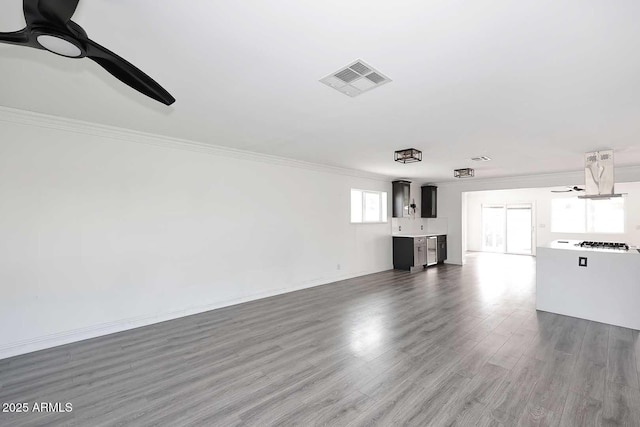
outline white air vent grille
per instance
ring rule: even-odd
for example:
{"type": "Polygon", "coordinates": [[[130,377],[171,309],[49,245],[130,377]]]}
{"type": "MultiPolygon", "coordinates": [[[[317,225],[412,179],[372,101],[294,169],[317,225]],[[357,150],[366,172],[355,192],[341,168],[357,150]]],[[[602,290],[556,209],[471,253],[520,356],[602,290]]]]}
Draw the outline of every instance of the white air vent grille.
{"type": "Polygon", "coordinates": [[[343,81],[347,83],[351,82],[361,77],[359,74],[350,69],[345,69],[335,74],[335,78],[336,77],[343,81]]]}
{"type": "Polygon", "coordinates": [[[357,62],[349,68],[355,71],[361,75],[364,75],[370,72],[371,71],[368,67],[364,65],[360,62],[357,62]]]}
{"type": "Polygon", "coordinates": [[[385,78],[374,72],[364,76],[368,79],[374,83],[378,84],[384,81],[385,80],[385,78]]]}
{"type": "Polygon", "coordinates": [[[354,97],[362,93],[378,87],[391,81],[389,78],[363,61],[359,59],[320,80],[319,81],[351,97],[354,97]]]}

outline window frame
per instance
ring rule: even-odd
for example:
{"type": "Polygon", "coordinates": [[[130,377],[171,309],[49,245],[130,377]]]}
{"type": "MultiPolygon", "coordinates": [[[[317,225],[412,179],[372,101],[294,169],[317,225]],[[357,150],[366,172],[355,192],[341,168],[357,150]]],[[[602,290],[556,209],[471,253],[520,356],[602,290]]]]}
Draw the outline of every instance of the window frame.
{"type": "Polygon", "coordinates": [[[388,223],[388,194],[386,191],[368,190],[356,188],[350,188],[350,196],[352,197],[354,191],[360,192],[361,213],[362,211],[361,221],[353,221],[352,211],[353,209],[352,200],[350,197],[350,224],[384,224],[388,223]],[[379,216],[377,221],[365,221],[366,201],[365,193],[378,195],[379,199],[379,216]]]}
{"type": "Polygon", "coordinates": [[[587,234],[587,217],[586,200],[582,200],[576,197],[555,197],[551,199],[550,206],[550,232],[558,234],[587,234]],[[559,201],[565,201],[568,199],[574,201],[582,201],[582,214],[584,221],[584,228],[580,231],[569,231],[565,230],[559,231],[554,230],[554,228],[556,215],[554,215],[554,202],[559,201]]]}
{"type": "Polygon", "coordinates": [[[617,235],[626,233],[627,204],[624,196],[619,199],[617,197],[616,200],[622,200],[622,231],[593,231],[593,221],[590,221],[589,212],[589,206],[593,203],[605,202],[605,200],[584,199],[584,203],[583,205],[584,209],[583,213],[584,217],[584,227],[583,231],[554,231],[554,217],[553,202],[556,200],[571,199],[574,197],[556,197],[551,199],[550,208],[550,221],[551,223],[550,232],[557,234],[585,234],[608,235],[617,235]]]}
{"type": "Polygon", "coordinates": [[[585,221],[586,233],[593,234],[600,234],[604,235],[609,234],[626,234],[627,204],[624,196],[618,198],[605,200],[587,199],[585,205],[585,221]],[[622,227],[621,231],[595,231],[589,226],[593,227],[593,225],[590,221],[589,210],[589,206],[593,203],[598,203],[612,200],[622,200],[622,227]]]}

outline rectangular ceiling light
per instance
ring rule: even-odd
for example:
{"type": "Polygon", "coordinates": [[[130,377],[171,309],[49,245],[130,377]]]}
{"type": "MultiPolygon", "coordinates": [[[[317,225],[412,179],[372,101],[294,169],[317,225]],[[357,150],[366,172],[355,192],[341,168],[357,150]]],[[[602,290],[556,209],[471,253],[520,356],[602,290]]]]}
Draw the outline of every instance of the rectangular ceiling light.
{"type": "Polygon", "coordinates": [[[466,178],[473,177],[474,175],[474,169],[470,168],[464,168],[462,169],[458,169],[454,170],[454,177],[459,178],[466,178]]]}
{"type": "Polygon", "coordinates": [[[394,160],[398,162],[405,163],[420,162],[422,159],[422,151],[413,148],[406,149],[395,151],[394,160]]]}

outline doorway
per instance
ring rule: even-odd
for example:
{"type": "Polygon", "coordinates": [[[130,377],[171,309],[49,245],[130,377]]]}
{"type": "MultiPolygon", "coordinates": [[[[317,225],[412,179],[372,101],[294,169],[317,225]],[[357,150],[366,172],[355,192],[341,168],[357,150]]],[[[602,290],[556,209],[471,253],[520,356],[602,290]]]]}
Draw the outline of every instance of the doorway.
{"type": "Polygon", "coordinates": [[[489,252],[532,255],[533,239],[533,228],[532,224],[533,216],[533,206],[529,203],[521,204],[482,204],[482,250],[489,252]]]}

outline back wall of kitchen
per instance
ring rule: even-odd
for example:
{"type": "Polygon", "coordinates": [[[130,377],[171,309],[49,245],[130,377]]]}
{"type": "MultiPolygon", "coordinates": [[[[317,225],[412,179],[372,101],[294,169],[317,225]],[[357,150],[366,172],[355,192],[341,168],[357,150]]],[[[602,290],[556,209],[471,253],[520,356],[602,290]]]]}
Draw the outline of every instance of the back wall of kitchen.
{"type": "Polygon", "coordinates": [[[535,256],[535,246],[545,245],[554,240],[561,239],[589,240],[619,242],[623,242],[634,245],[640,245],[640,182],[616,183],[616,192],[627,193],[624,197],[625,220],[624,221],[624,233],[595,233],[591,232],[579,233],[556,232],[552,231],[552,200],[563,198],[578,198],[579,192],[555,193],[551,190],[563,190],[559,187],[468,192],[466,196],[467,206],[466,224],[467,228],[467,251],[482,251],[482,205],[514,204],[531,203],[533,207],[534,244],[533,251],[535,256]]]}

